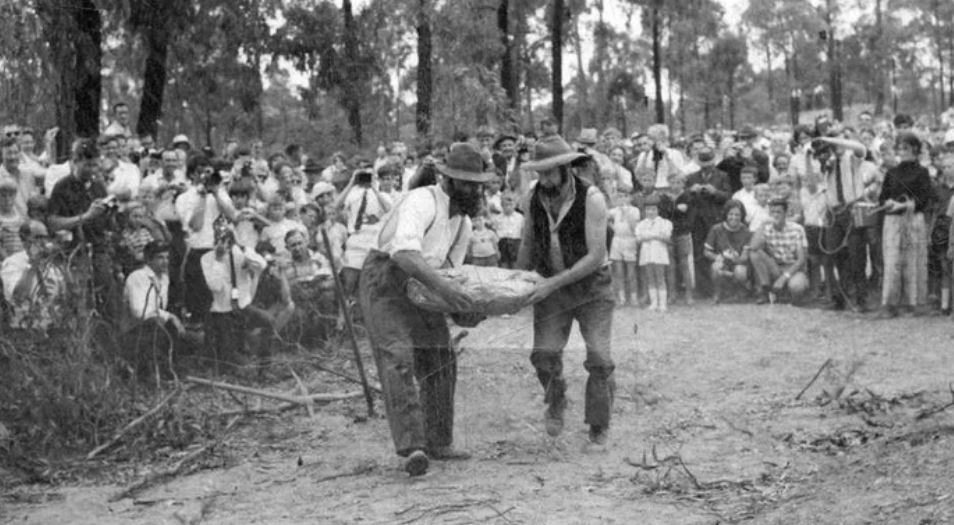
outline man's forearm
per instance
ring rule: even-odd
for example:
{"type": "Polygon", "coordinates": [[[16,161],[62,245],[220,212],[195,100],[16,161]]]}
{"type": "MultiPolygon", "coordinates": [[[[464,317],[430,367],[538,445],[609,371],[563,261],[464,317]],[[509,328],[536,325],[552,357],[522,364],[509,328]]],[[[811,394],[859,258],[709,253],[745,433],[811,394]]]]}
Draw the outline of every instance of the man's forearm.
{"type": "Polygon", "coordinates": [[[434,269],[427,264],[420,252],[407,250],[409,251],[400,251],[391,256],[392,260],[410,277],[415,278],[429,288],[440,288],[445,282],[434,269]]]}
{"type": "Polygon", "coordinates": [[[559,273],[552,277],[557,288],[562,288],[576,282],[585,277],[593,273],[600,268],[602,261],[597,258],[594,254],[589,253],[570,268],[559,273]]]}
{"type": "Polygon", "coordinates": [[[67,230],[71,230],[84,224],[86,220],[86,213],[70,217],[52,216],[49,219],[49,224],[54,231],[67,230]]]}

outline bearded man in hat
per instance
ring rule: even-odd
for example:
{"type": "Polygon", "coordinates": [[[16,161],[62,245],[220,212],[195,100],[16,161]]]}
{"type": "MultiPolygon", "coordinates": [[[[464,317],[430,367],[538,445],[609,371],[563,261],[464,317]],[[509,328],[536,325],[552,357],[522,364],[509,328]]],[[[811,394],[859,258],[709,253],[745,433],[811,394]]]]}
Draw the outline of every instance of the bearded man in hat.
{"type": "Polygon", "coordinates": [[[705,296],[711,295],[714,290],[709,269],[710,264],[704,256],[704,246],[709,230],[722,219],[725,202],[732,196],[731,187],[727,174],[715,167],[715,152],[710,146],[704,146],[697,150],[695,160],[701,168],[687,177],[685,185],[691,197],[691,206],[693,213],[691,228],[697,288],[698,292],[705,296]]]}
{"type": "Polygon", "coordinates": [[[586,345],[587,356],[584,365],[589,374],[585,396],[585,421],[589,426],[589,439],[595,449],[606,445],[614,393],[613,364],[610,353],[614,296],[607,256],[607,205],[602,192],[575,175],[569,165],[587,155],[572,149],[560,136],[548,136],[536,143],[534,161],[525,164],[525,168],[539,172],[537,184],[527,197],[522,208],[527,210],[517,267],[536,271],[546,278],[533,291],[529,299],[534,305],[534,339],[531,359],[545,392],[545,421],[547,433],[555,437],[562,432],[566,400],[566,382],[563,375],[562,352],[567,342],[573,321],[577,321],[586,345]]]}
{"type": "MultiPolygon", "coordinates": [[[[469,312],[473,305],[472,298],[456,283],[439,275],[438,268],[462,265],[472,232],[471,219],[481,209],[482,185],[494,179],[496,174],[485,171],[481,152],[470,143],[458,143],[451,146],[446,162],[435,167],[442,176],[437,184],[419,187],[408,192],[401,202],[384,217],[377,241],[365,261],[359,279],[359,302],[365,319],[377,320],[367,326],[378,370],[392,437],[398,455],[406,458],[405,470],[413,477],[426,473],[430,459],[467,459],[468,455],[453,448],[453,410],[456,379],[456,357],[449,345],[450,335],[444,315],[420,309],[408,299],[405,290],[406,281],[413,277],[437,293],[459,312],[469,312]]],[[[462,316],[453,315],[458,324],[466,324],[462,316]]]]}

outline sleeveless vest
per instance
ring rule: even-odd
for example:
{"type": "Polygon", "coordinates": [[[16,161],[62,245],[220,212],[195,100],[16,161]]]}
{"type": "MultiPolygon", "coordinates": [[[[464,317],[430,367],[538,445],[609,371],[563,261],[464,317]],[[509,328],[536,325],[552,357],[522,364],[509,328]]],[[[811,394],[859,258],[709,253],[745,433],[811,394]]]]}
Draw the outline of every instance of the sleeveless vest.
{"type": "MultiPolygon", "coordinates": [[[[586,242],[585,224],[587,191],[590,185],[573,175],[572,179],[576,193],[572,205],[557,230],[564,267],[569,269],[588,253],[586,242]]],[[[530,263],[531,269],[536,271],[544,277],[549,277],[557,273],[553,267],[550,258],[550,221],[548,217],[548,212],[541,203],[538,194],[539,186],[537,186],[531,199],[530,212],[533,223],[533,246],[530,263]]]]}

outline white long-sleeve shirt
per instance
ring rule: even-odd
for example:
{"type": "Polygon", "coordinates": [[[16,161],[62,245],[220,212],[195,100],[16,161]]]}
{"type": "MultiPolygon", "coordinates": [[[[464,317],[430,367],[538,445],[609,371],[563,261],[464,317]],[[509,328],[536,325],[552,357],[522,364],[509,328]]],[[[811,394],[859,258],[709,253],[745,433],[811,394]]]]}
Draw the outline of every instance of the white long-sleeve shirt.
{"type": "Polygon", "coordinates": [[[465,257],[472,233],[471,219],[465,215],[449,216],[450,197],[437,185],[418,188],[408,192],[402,201],[384,217],[377,241],[377,248],[392,255],[402,251],[419,251],[428,265],[435,269],[441,268],[447,260],[454,266],[461,266],[465,257]]]}
{"type": "Polygon", "coordinates": [[[148,266],[144,266],[129,275],[126,280],[124,294],[132,319],[143,321],[158,317],[163,323],[173,315],[165,309],[168,298],[169,278],[168,274],[158,275],[148,266]]]}
{"type": "MultiPolygon", "coordinates": [[[[206,283],[212,293],[213,299],[210,311],[216,313],[226,313],[232,311],[232,289],[231,262],[227,254],[220,260],[216,258],[216,254],[214,250],[203,255],[200,261],[206,283]]],[[[232,246],[235,274],[235,287],[237,291],[237,303],[239,308],[244,308],[252,302],[257,288],[259,279],[267,263],[261,256],[252,250],[244,250],[238,246],[232,246]]]]}

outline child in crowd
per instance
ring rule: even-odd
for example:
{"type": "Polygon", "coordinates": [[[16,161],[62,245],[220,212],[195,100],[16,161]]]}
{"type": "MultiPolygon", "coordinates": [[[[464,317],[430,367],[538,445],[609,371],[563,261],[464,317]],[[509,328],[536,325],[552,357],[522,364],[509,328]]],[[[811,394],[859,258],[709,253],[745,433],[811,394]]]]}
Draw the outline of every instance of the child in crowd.
{"type": "Polygon", "coordinates": [[[670,257],[678,268],[685,295],[685,301],[688,306],[694,303],[693,297],[695,288],[695,267],[692,234],[692,230],[694,215],[691,205],[692,195],[685,190],[685,176],[679,173],[669,177],[670,191],[674,199],[674,208],[671,221],[673,226],[672,235],[672,243],[670,247],[670,257]]]}
{"type": "Polygon", "coordinates": [[[613,236],[609,251],[609,258],[612,264],[613,282],[618,304],[632,305],[632,296],[637,294],[637,265],[638,245],[636,237],[636,227],[640,219],[640,210],[632,205],[629,194],[617,189],[613,201],[613,207],[609,210],[608,219],[613,231],[613,236]]]}
{"type": "Polygon", "coordinates": [[[666,282],[666,272],[670,262],[668,246],[671,241],[672,225],[670,221],[659,216],[660,197],[654,195],[644,199],[643,204],[644,219],[637,224],[635,233],[639,247],[639,265],[643,271],[643,276],[650,299],[650,310],[667,311],[668,297],[666,282]]]}
{"type": "Polygon", "coordinates": [[[502,213],[492,218],[493,228],[499,237],[498,249],[500,256],[500,266],[509,269],[514,268],[519,250],[524,222],[524,216],[516,211],[517,197],[513,192],[507,191],[501,197],[501,203],[502,213]]]}
{"type": "Polygon", "coordinates": [[[125,253],[122,261],[124,272],[127,275],[144,264],[144,249],[147,244],[153,241],[167,243],[171,240],[171,236],[162,223],[150,217],[145,206],[139,202],[134,201],[126,205],[126,223],[121,234],[120,246],[125,253]]]}
{"type": "Polygon", "coordinates": [[[642,191],[634,195],[633,200],[633,204],[640,209],[642,217],[646,217],[645,202],[648,199],[656,199],[658,216],[668,220],[671,219],[673,208],[673,203],[670,197],[658,191],[655,186],[656,176],[652,169],[644,167],[637,169],[637,179],[641,186],[642,191]]]}
{"type": "Polygon", "coordinates": [[[0,182],[0,260],[4,259],[13,254],[23,250],[23,247],[19,232],[24,219],[17,211],[15,206],[18,189],[17,182],[10,178],[2,178],[0,182]]]}
{"type": "Polygon", "coordinates": [[[482,210],[473,220],[473,230],[468,249],[468,253],[469,265],[492,267],[499,265],[500,255],[498,249],[498,238],[496,233],[491,229],[487,227],[489,220],[489,215],[486,210],[482,210]]]}
{"type": "Polygon", "coordinates": [[[287,210],[285,201],[281,196],[276,195],[268,202],[265,219],[270,223],[262,229],[260,239],[261,240],[270,242],[275,248],[278,256],[283,256],[287,254],[285,243],[285,238],[288,232],[294,229],[297,229],[307,234],[307,229],[299,222],[288,218],[286,215],[287,210]]]}
{"type": "Polygon", "coordinates": [[[762,225],[772,221],[768,208],[768,203],[771,198],[771,190],[768,184],[761,183],[754,186],[755,202],[750,209],[747,204],[746,215],[749,225],[749,229],[753,232],[758,231],[762,225]]]}
{"type": "Polygon", "coordinates": [[[498,176],[486,184],[485,195],[484,194],[487,210],[492,218],[493,217],[502,213],[502,194],[501,189],[503,182],[503,177],[498,174],[498,176]]]}
{"type": "Polygon", "coordinates": [[[929,275],[934,282],[934,289],[939,290],[940,298],[940,310],[943,315],[950,315],[951,309],[952,262],[948,256],[950,249],[950,232],[953,224],[952,218],[954,214],[954,170],[954,154],[949,153],[942,156],[939,163],[940,167],[936,192],[939,198],[937,212],[933,220],[929,249],[929,275]]]}
{"type": "Polygon", "coordinates": [[[734,194],[732,198],[741,202],[746,209],[746,215],[751,217],[752,211],[756,204],[755,191],[755,187],[757,172],[757,167],[747,165],[742,168],[740,172],[740,180],[743,187],[734,194]]]}
{"type": "Polygon", "coordinates": [[[269,222],[259,214],[252,205],[251,200],[254,191],[254,186],[246,180],[240,180],[230,185],[229,194],[237,213],[234,222],[235,235],[237,244],[247,249],[253,249],[259,244],[260,232],[269,222]]]}
{"type": "Polygon", "coordinates": [[[827,204],[825,188],[819,184],[818,174],[805,178],[800,193],[800,199],[802,208],[805,232],[808,245],[807,253],[808,261],[808,273],[810,284],[810,295],[816,297],[823,293],[825,297],[832,297],[832,289],[822,290],[822,271],[824,267],[824,278],[829,289],[832,282],[831,278],[834,268],[831,258],[821,250],[820,241],[827,211],[827,204]]]}

